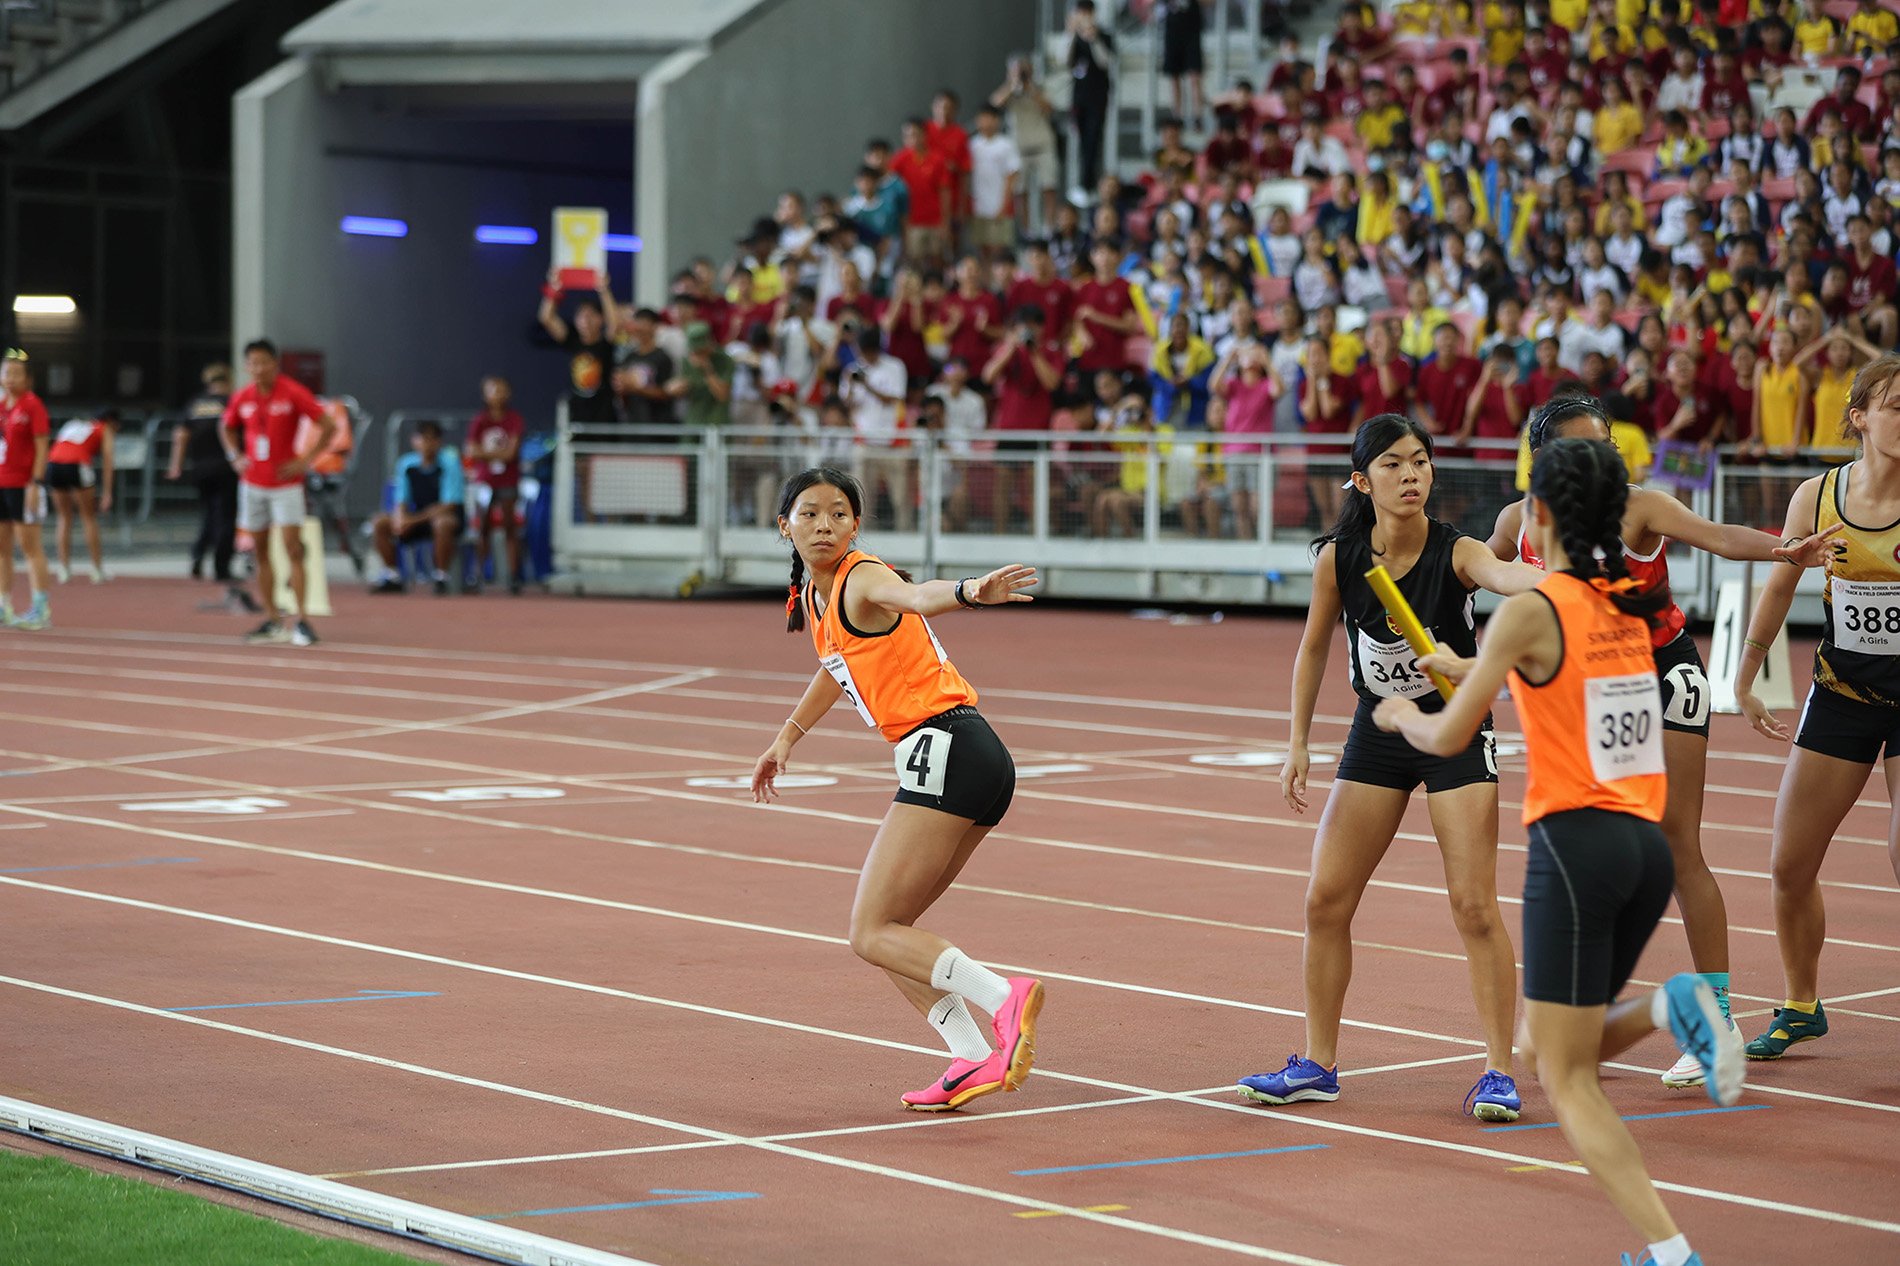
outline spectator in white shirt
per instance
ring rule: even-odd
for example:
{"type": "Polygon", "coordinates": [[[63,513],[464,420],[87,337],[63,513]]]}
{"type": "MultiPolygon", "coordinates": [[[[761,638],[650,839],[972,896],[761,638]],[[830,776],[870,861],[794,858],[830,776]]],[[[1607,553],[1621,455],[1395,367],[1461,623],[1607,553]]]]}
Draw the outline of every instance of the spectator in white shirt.
{"type": "Polygon", "coordinates": [[[861,241],[856,223],[848,218],[820,220],[816,226],[816,237],[818,266],[815,284],[815,313],[824,314],[831,300],[842,293],[844,269],[847,263],[854,265],[860,278],[872,278],[877,267],[877,258],[872,249],[861,241]]]}
{"type": "Polygon", "coordinates": [[[969,139],[972,216],[971,243],[985,260],[1010,255],[1014,250],[1015,232],[1014,211],[1017,181],[1023,164],[1016,142],[1001,132],[1001,114],[994,106],[984,105],[976,117],[977,133],[969,139]]]}
{"type": "Polygon", "coordinates": [[[915,502],[910,486],[910,460],[894,448],[898,437],[899,412],[908,391],[908,373],[902,361],[882,351],[881,331],[874,325],[860,330],[856,360],[842,375],[839,392],[849,411],[858,446],[856,474],[868,498],[874,500],[880,485],[889,496],[900,533],[914,530],[915,502]]]}
{"type": "Polygon", "coordinates": [[[1691,115],[1699,113],[1703,91],[1703,78],[1700,72],[1695,51],[1685,43],[1676,47],[1672,55],[1671,71],[1662,78],[1653,107],[1654,115],[1660,116],[1672,110],[1678,110],[1691,115]]]}
{"type": "Polygon", "coordinates": [[[796,277],[797,281],[809,284],[817,280],[816,231],[807,220],[805,203],[802,195],[794,191],[788,191],[780,195],[774,218],[780,229],[775,256],[782,268],[796,277]]]}
{"type": "Polygon", "coordinates": [[[987,408],[983,397],[969,387],[969,367],[953,357],[944,364],[941,381],[927,388],[923,402],[922,425],[937,430],[949,459],[942,466],[946,527],[952,531],[962,531],[969,518],[968,472],[974,448],[973,440],[983,434],[987,425],[987,408]]]}
{"type": "Polygon", "coordinates": [[[1537,128],[1541,128],[1543,119],[1529,98],[1521,98],[1511,80],[1507,79],[1499,82],[1495,92],[1495,106],[1487,122],[1484,136],[1486,147],[1501,139],[1511,141],[1513,124],[1520,118],[1528,120],[1537,128]]]}
{"type": "Polygon", "coordinates": [[[1291,163],[1294,176],[1326,178],[1351,171],[1349,155],[1342,143],[1335,137],[1325,134],[1317,111],[1309,111],[1302,119],[1300,135],[1294,147],[1291,163]]]}
{"type": "Polygon", "coordinates": [[[1588,322],[1579,321],[1573,316],[1558,330],[1559,366],[1571,372],[1581,374],[1585,356],[1593,352],[1602,356],[1613,365],[1622,361],[1627,341],[1626,333],[1614,321],[1615,296],[1609,289],[1595,291],[1590,302],[1588,322]]]}

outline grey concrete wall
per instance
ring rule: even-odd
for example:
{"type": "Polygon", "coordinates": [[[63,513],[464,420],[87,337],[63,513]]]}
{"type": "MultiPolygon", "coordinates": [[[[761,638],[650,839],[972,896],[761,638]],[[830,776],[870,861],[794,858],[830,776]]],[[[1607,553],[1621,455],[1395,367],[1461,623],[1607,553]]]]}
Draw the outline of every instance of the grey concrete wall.
{"type": "MultiPolygon", "coordinates": [[[[236,100],[234,347],[262,334],[285,348],[321,350],[330,392],[352,394],[378,417],[405,406],[477,408],[480,375],[496,371],[510,378],[530,427],[552,425],[554,400],[565,384],[566,360],[539,335],[534,316],[548,263],[551,210],[558,205],[607,205],[616,233],[630,228],[631,128],[551,122],[500,124],[419,119],[378,108],[379,95],[360,89],[325,95],[304,63],[290,61],[261,79],[236,100]],[[408,237],[389,239],[344,235],[338,224],[345,214],[389,216],[408,222],[408,237]],[[532,225],[543,240],[527,247],[477,244],[472,235],[477,223],[532,225]]],[[[613,255],[609,267],[621,295],[632,285],[629,257],[613,255]]]]}
{"type": "Polygon", "coordinates": [[[903,118],[927,113],[930,97],[942,85],[959,92],[967,116],[1003,80],[1006,56],[1030,48],[1035,6],[1025,0],[781,0],[767,5],[715,42],[710,54],[682,52],[642,81],[636,218],[647,247],[638,287],[643,300],[658,301],[671,272],[699,253],[722,259],[754,217],[770,213],[777,194],[787,188],[849,196],[865,139],[879,134],[896,143],[903,118]]]}

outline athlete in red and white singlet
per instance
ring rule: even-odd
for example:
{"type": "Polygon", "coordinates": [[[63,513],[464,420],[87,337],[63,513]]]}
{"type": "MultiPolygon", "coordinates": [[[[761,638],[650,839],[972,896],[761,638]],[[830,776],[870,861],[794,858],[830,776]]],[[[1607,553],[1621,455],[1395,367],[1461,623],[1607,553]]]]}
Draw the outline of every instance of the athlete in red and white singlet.
{"type": "MultiPolygon", "coordinates": [[[[1725,1016],[1728,1012],[1729,964],[1726,904],[1702,854],[1700,836],[1711,712],[1710,686],[1706,670],[1681,608],[1671,601],[1655,619],[1651,637],[1662,702],[1663,751],[1668,777],[1666,806],[1661,825],[1675,864],[1675,890],[1696,970],[1716,993],[1725,1016]]],[[[1727,559],[1812,565],[1824,559],[1831,545],[1820,535],[1781,544],[1764,533],[1745,526],[1713,523],[1693,512],[1672,494],[1630,486],[1620,532],[1626,568],[1644,595],[1669,590],[1667,544],[1673,539],[1727,559]]],[[[1532,413],[1527,434],[1533,454],[1549,441],[1563,437],[1610,441],[1609,422],[1597,400],[1586,395],[1559,395],[1532,413]]],[[[1537,563],[1535,550],[1529,549],[1521,501],[1502,510],[1488,544],[1499,556],[1537,563]]],[[[1701,1085],[1702,1073],[1694,1060],[1684,1057],[1662,1077],[1666,1086],[1683,1087],[1701,1085]]]]}
{"type": "Polygon", "coordinates": [[[115,468],[114,427],[117,415],[109,410],[98,417],[69,420],[58,429],[48,455],[46,482],[56,516],[57,577],[62,584],[69,580],[72,528],[75,517],[80,520],[91,561],[91,577],[95,585],[109,579],[103,567],[99,514],[111,509],[115,468]],[[103,470],[95,476],[93,462],[103,456],[103,470]]]}

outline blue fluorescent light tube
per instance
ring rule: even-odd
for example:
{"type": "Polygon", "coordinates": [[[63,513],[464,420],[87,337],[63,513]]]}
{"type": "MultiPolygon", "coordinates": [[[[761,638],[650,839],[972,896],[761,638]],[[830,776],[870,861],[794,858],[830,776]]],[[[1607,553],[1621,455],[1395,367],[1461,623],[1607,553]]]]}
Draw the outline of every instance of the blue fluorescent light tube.
{"type": "Polygon", "coordinates": [[[340,227],[343,234],[398,238],[407,236],[408,231],[407,222],[397,219],[360,216],[343,216],[340,227]]]}
{"type": "Polygon", "coordinates": [[[531,227],[498,225],[478,225],[475,230],[475,238],[478,242],[488,244],[519,245],[527,246],[536,244],[539,239],[538,232],[531,227]]]}
{"type": "Polygon", "coordinates": [[[604,236],[605,251],[616,253],[638,253],[641,249],[641,241],[636,235],[620,235],[611,233],[604,236]]]}

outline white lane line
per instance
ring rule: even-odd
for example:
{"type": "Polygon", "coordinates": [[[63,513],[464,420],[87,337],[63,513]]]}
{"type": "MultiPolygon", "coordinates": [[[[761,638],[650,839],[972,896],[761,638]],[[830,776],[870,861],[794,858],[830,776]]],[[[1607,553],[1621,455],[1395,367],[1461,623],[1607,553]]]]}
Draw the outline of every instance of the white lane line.
{"type": "MultiPolygon", "coordinates": [[[[772,1142],[791,1142],[862,1135],[920,1128],[947,1128],[984,1122],[1063,1113],[1134,1104],[1168,1102],[1172,1094],[1120,1095],[1114,1098],[1010,1110],[993,1110],[965,1115],[949,1114],[913,1115],[908,1119],[867,1125],[747,1137],[772,1142]]],[[[350,1171],[318,1176],[335,1180],[387,1175],[513,1166],[733,1146],[722,1141],[712,1140],[577,1152],[544,1154],[350,1171]]]]}
{"type": "Polygon", "coordinates": [[[931,1175],[731,1133],[462,1074],[345,1048],[164,1010],[106,996],[0,975],[0,983],[174,1022],[190,1023],[237,1035],[520,1098],[634,1122],[689,1135],[1022,1208],[1044,1210],[1150,1236],[1294,1266],[1337,1266],[1320,1259],[1037,1199],[931,1175]]]}
{"type": "MultiPolygon", "coordinates": [[[[496,1092],[615,1117],[712,1140],[717,1140],[1004,1202],[1060,1210],[1064,1208],[966,1184],[678,1122],[360,1052],[37,982],[0,975],[0,983],[175,1021],[194,1023],[228,1032],[496,1092]]],[[[1494,1148],[1384,1130],[1305,1114],[1266,1114],[1251,1105],[1206,1097],[1230,1090],[1225,1087],[1180,1094],[1070,1074],[1044,1074],[1063,1080],[1217,1110],[1243,1113],[1280,1124],[1365,1137],[1520,1164],[1549,1165],[1549,1161],[1494,1148]]],[[[1656,1179],[1658,1189],[1738,1205],[1900,1235],[1900,1224],[1824,1209],[1656,1179]]],[[[1279,1261],[1311,1262],[1305,1258],[1124,1219],[1102,1217],[1108,1224],[1279,1261]]],[[[780,1027],[803,1029],[810,1027],[732,1012],[733,1017],[780,1027]]],[[[891,1047],[901,1044],[837,1033],[837,1037],[891,1047]]],[[[678,1003],[691,1011],[707,1009],[678,1003]]],[[[1580,1168],[1568,1171],[1588,1175],[1580,1168]]]]}

